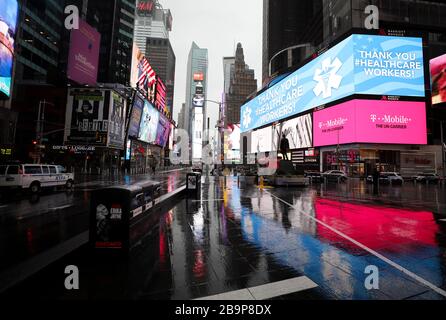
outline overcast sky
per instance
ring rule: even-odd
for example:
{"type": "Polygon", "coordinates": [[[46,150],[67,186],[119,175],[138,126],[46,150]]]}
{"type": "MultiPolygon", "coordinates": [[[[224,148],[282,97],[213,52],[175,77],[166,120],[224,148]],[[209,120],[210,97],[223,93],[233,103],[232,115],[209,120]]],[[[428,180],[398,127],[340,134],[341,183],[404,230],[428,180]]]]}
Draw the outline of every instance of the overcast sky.
{"type": "MultiPolygon", "coordinates": [[[[178,121],[178,114],[185,100],[187,68],[187,60],[192,41],[195,41],[200,48],[207,48],[209,56],[208,83],[208,90],[207,99],[221,101],[221,95],[223,91],[223,66],[222,57],[227,56],[234,56],[236,44],[241,41],[244,50],[246,63],[255,70],[255,75],[260,86],[261,80],[262,56],[262,16],[263,4],[262,0],[158,0],[165,9],[170,9],[173,17],[173,29],[170,34],[170,38],[176,57],[176,69],[174,107],[174,119],[178,121]]],[[[214,109],[211,120],[211,126],[215,126],[218,106],[214,104],[208,104],[208,109],[214,109]]]]}

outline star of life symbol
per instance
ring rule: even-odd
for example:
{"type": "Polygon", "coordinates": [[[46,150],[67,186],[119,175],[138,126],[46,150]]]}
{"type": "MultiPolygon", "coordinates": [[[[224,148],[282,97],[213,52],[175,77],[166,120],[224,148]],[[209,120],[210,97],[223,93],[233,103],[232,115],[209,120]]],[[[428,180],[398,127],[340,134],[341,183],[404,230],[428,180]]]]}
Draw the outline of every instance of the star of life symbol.
{"type": "Polygon", "coordinates": [[[324,98],[328,98],[332,96],[332,89],[339,89],[343,77],[337,74],[343,64],[337,57],[333,61],[329,58],[325,59],[322,63],[322,69],[316,69],[315,74],[313,80],[317,82],[316,86],[313,90],[316,96],[320,96],[322,94],[324,98]]]}
{"type": "Polygon", "coordinates": [[[247,107],[244,112],[243,115],[243,126],[246,128],[248,128],[251,123],[251,112],[252,112],[250,108],[248,107],[247,107]]]}

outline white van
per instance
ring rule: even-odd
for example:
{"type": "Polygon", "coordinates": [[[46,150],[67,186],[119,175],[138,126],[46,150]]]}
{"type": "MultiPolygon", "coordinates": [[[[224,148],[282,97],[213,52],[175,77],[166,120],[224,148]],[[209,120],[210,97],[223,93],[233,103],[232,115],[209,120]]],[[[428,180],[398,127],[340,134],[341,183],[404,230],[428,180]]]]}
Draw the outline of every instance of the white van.
{"type": "Polygon", "coordinates": [[[64,186],[68,189],[72,189],[74,184],[74,173],[67,173],[64,167],[56,165],[28,164],[0,164],[0,188],[6,188],[11,189],[13,188],[28,189],[33,193],[38,193],[43,188],[64,186]]]}

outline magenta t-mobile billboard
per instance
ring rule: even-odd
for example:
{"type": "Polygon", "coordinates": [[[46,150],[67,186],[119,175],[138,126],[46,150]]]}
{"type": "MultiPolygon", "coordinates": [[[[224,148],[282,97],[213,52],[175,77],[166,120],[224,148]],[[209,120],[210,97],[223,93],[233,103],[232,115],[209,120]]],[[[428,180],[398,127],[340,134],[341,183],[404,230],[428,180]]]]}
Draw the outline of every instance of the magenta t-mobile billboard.
{"type": "Polygon", "coordinates": [[[80,84],[96,85],[97,79],[99,55],[101,36],[99,32],[98,32],[84,21],[80,20],[79,23],[79,29],[73,29],[71,33],[70,48],[68,62],[67,74],[68,78],[80,84]]]}
{"type": "Polygon", "coordinates": [[[314,113],[314,147],[342,144],[356,143],[412,144],[427,144],[426,113],[424,102],[409,102],[377,100],[352,100],[314,113]]]}

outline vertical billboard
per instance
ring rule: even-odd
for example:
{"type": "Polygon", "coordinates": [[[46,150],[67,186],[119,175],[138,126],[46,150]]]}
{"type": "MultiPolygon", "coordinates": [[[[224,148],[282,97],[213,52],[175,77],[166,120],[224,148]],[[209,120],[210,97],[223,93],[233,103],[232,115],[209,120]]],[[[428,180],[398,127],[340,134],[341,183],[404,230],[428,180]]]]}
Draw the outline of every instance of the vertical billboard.
{"type": "Polygon", "coordinates": [[[314,147],[342,144],[355,143],[411,144],[416,144],[420,145],[427,144],[426,113],[426,106],[424,102],[411,102],[395,101],[373,100],[353,100],[314,113],[314,147]]]}
{"type": "Polygon", "coordinates": [[[147,101],[144,101],[144,105],[141,120],[140,126],[139,139],[147,143],[154,143],[156,140],[160,113],[147,101]]]}
{"type": "Polygon", "coordinates": [[[155,143],[155,144],[160,146],[163,148],[165,147],[168,141],[171,127],[171,125],[168,119],[164,115],[160,114],[157,132],[157,137],[155,143]]]}
{"type": "Polygon", "coordinates": [[[446,54],[445,54],[430,61],[430,70],[432,86],[432,103],[433,105],[442,103],[446,102],[446,54]]]}
{"type": "Polygon", "coordinates": [[[117,93],[112,90],[112,97],[110,107],[109,127],[108,134],[108,146],[114,148],[123,149],[125,140],[125,129],[126,105],[126,99],[117,93]]]}
{"type": "Polygon", "coordinates": [[[128,133],[129,137],[138,138],[142,114],[144,106],[144,99],[137,94],[136,93],[133,104],[132,112],[129,124],[129,131],[128,133]]]}
{"type": "Polygon", "coordinates": [[[101,39],[100,33],[98,32],[84,21],[79,19],[79,29],[73,29],[71,32],[70,47],[68,60],[67,77],[71,80],[81,84],[96,85],[97,81],[99,54],[101,39]]]}
{"type": "Polygon", "coordinates": [[[241,131],[244,132],[261,127],[355,94],[372,95],[385,95],[419,97],[425,97],[423,57],[423,46],[421,38],[399,37],[355,34],[347,38],[257,96],[241,107],[241,131]]]}
{"type": "Polygon", "coordinates": [[[17,0],[2,0],[0,7],[0,96],[3,95],[9,98],[11,93],[11,87],[13,67],[14,51],[14,41],[17,27],[18,9],[18,4],[17,0]]]}
{"type": "Polygon", "coordinates": [[[73,144],[83,144],[103,146],[107,146],[107,142],[109,126],[109,115],[111,99],[111,90],[93,90],[71,89],[68,92],[66,115],[65,142],[73,144]]]}
{"type": "Polygon", "coordinates": [[[155,101],[156,74],[147,59],[135,43],[133,44],[132,61],[130,83],[133,88],[136,88],[152,103],[156,102],[155,101]]]}

